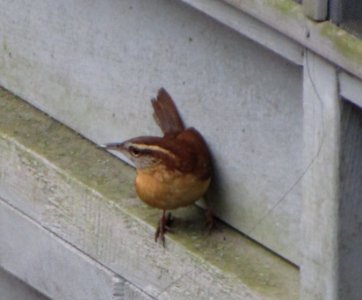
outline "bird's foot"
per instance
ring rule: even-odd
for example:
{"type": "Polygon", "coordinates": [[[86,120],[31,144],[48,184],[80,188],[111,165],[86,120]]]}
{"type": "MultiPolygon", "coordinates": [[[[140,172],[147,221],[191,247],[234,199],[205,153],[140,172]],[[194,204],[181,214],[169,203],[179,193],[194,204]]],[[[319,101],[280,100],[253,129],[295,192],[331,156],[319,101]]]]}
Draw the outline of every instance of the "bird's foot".
{"type": "Polygon", "coordinates": [[[172,214],[169,212],[166,217],[166,212],[164,209],[162,216],[159,221],[159,223],[157,229],[155,233],[155,242],[157,242],[159,238],[165,248],[165,236],[166,232],[172,232],[172,231],[170,227],[173,221],[172,214]]]}
{"type": "Polygon", "coordinates": [[[211,208],[207,208],[206,213],[206,218],[205,225],[207,229],[207,234],[210,234],[211,232],[215,227],[215,221],[213,212],[211,208]]]}

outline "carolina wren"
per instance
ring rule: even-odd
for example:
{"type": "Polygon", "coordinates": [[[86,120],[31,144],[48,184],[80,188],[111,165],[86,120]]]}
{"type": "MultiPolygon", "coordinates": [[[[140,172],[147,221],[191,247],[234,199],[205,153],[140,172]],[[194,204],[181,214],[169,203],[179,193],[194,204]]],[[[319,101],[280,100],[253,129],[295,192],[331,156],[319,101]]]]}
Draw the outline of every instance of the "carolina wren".
{"type": "MultiPolygon", "coordinates": [[[[171,215],[166,216],[166,210],[174,209],[192,204],[204,195],[210,184],[212,172],[210,154],[207,146],[201,134],[194,128],[185,128],[182,120],[172,99],[165,89],[161,88],[158,92],[157,97],[151,100],[154,111],[153,117],[163,132],[163,137],[143,136],[130,139],[120,143],[106,143],[105,148],[119,151],[127,156],[135,165],[137,173],[135,181],[136,191],[140,199],[149,205],[164,210],[155,234],[155,242],[160,238],[164,246],[165,239],[164,235],[169,228],[171,215]]],[[[212,215],[209,209],[208,214],[208,221],[210,228],[212,223],[212,215]]]]}

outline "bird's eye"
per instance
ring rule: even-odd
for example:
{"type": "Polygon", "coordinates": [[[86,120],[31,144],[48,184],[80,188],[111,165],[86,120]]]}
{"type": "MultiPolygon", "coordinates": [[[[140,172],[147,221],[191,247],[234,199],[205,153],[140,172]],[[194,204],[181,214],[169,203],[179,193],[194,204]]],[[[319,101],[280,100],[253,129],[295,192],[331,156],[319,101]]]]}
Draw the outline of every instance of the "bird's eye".
{"type": "Polygon", "coordinates": [[[140,155],[141,154],[140,150],[136,148],[131,146],[129,149],[130,153],[134,156],[136,157],[140,155]]]}

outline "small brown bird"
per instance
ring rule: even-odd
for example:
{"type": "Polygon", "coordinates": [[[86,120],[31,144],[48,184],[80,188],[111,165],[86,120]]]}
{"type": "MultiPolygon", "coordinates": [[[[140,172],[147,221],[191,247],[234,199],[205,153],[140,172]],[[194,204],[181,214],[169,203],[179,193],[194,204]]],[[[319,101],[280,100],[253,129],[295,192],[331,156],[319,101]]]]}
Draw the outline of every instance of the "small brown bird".
{"type": "MultiPolygon", "coordinates": [[[[174,209],[192,204],[203,196],[210,185],[212,170],[209,150],[201,134],[195,128],[185,128],[182,120],[172,99],[165,89],[161,88],[158,92],[157,98],[151,100],[154,111],[153,117],[163,132],[163,137],[145,136],[138,137],[119,143],[105,144],[106,148],[122,152],[135,164],[137,171],[135,182],[136,191],[140,199],[149,205],[164,210],[155,234],[155,242],[160,238],[164,245],[165,240],[164,235],[169,229],[171,214],[166,215],[166,210],[174,209]]],[[[210,229],[213,225],[211,210],[208,210],[208,215],[207,223],[210,229]]]]}

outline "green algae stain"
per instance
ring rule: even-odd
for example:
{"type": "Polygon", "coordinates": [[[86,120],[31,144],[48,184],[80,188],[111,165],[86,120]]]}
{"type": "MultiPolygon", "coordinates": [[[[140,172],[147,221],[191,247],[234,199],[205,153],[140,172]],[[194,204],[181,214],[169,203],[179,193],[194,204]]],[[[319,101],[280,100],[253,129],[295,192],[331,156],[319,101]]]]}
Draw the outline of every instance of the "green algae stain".
{"type": "Polygon", "coordinates": [[[298,16],[298,17],[303,15],[302,12],[301,5],[298,4],[291,0],[266,0],[267,5],[273,8],[274,8],[285,15],[288,15],[294,17],[298,16]]]}
{"type": "Polygon", "coordinates": [[[338,51],[344,56],[349,59],[351,59],[357,63],[362,63],[362,41],[358,38],[334,25],[329,22],[325,22],[320,25],[320,33],[324,36],[329,39],[338,51]]]}
{"type": "Polygon", "coordinates": [[[62,169],[66,169],[70,175],[86,185],[102,193],[110,199],[119,199],[123,197],[135,197],[133,186],[134,172],[132,168],[128,166],[116,158],[111,156],[103,150],[98,148],[91,142],[50,117],[44,113],[38,111],[28,104],[4,90],[0,88],[0,122],[1,134],[8,136],[16,140],[23,145],[47,159],[57,166],[62,169]]]}
{"type": "Polygon", "coordinates": [[[206,234],[205,226],[204,222],[205,218],[204,213],[201,209],[194,207],[188,207],[174,211],[175,221],[172,228],[174,232],[168,235],[170,239],[176,241],[184,246],[198,261],[198,266],[207,268],[210,264],[222,271],[218,275],[223,277],[223,274],[232,274],[251,288],[273,299],[297,299],[298,286],[299,282],[298,270],[282,259],[269,252],[235,230],[232,230],[223,224],[218,222],[214,231],[209,235],[206,234]],[[284,294],[279,294],[282,289],[284,294]]]}

